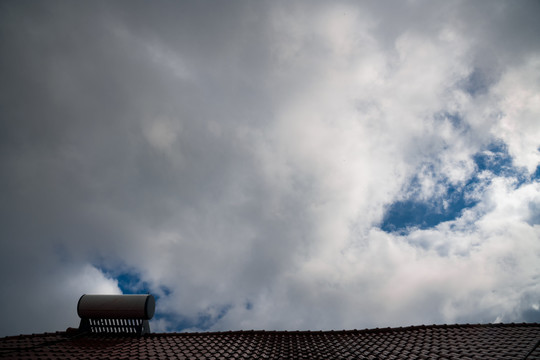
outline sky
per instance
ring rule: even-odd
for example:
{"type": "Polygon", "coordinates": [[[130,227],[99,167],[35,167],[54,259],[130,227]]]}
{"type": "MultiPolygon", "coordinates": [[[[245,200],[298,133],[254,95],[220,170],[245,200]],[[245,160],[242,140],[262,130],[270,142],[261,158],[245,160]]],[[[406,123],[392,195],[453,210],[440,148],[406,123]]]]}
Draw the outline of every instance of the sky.
{"type": "Polygon", "coordinates": [[[540,322],[540,26],[538,1],[136,1],[24,1],[0,1],[0,304],[0,336],[63,330],[80,324],[75,305],[82,294],[152,293],[156,298],[156,314],[150,325],[153,332],[248,330],[331,330],[453,323],[540,322]]]}

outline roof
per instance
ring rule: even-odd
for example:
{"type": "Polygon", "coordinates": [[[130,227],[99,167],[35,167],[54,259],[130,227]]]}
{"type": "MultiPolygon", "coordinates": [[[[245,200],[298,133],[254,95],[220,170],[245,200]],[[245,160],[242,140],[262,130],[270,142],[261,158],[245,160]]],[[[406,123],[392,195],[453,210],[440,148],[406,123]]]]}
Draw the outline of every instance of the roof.
{"type": "Polygon", "coordinates": [[[540,324],[518,324],[460,325],[437,325],[394,328],[336,331],[244,331],[193,333],[154,333],[139,337],[135,336],[74,335],[70,332],[62,332],[16,336],[0,338],[0,357],[23,359],[97,359],[147,358],[206,359],[328,359],[521,359],[540,359],[540,324]]]}

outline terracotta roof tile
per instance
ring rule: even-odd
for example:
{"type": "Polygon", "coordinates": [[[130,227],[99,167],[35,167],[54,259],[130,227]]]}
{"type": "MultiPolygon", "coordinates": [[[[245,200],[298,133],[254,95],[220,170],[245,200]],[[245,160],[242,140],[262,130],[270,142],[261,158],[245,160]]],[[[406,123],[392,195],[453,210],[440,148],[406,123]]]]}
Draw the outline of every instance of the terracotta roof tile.
{"type": "Polygon", "coordinates": [[[133,336],[75,335],[65,332],[13,336],[0,339],[0,357],[23,359],[120,359],[125,358],[162,359],[290,359],[411,359],[540,359],[540,324],[467,325],[439,325],[341,331],[248,331],[201,333],[177,333],[151,334],[140,337],[133,336]]]}

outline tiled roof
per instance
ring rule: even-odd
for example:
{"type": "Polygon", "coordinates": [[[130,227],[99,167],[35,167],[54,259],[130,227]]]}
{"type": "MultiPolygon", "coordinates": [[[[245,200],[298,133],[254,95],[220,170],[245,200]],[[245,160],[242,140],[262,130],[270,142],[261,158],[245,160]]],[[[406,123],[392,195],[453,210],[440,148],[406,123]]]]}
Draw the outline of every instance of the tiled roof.
{"type": "Polygon", "coordinates": [[[65,332],[13,336],[0,339],[0,357],[23,359],[157,359],[381,359],[540,359],[540,324],[506,324],[468,325],[439,325],[341,331],[245,331],[202,333],[153,333],[141,337],[129,336],[75,335],[65,332]]]}

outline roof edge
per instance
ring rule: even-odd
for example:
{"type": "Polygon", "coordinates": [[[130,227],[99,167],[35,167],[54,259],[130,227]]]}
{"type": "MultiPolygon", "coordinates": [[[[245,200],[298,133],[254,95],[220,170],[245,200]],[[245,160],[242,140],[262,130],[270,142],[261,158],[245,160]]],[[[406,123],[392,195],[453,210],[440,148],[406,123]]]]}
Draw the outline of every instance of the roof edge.
{"type": "Polygon", "coordinates": [[[360,333],[397,332],[424,329],[453,328],[461,328],[468,327],[473,328],[484,327],[488,328],[493,327],[540,327],[540,323],[524,323],[494,323],[458,324],[443,324],[421,325],[415,325],[403,327],[369,328],[362,329],[324,330],[239,330],[217,331],[185,332],[150,333],[151,336],[163,336],[178,335],[189,336],[212,335],[224,335],[247,334],[307,334],[360,333]]]}
{"type": "MultiPolygon", "coordinates": [[[[204,335],[221,336],[219,335],[272,334],[278,335],[285,334],[335,334],[358,333],[369,333],[398,332],[424,329],[457,328],[477,328],[482,327],[486,328],[509,327],[540,327],[540,323],[515,323],[503,323],[449,324],[416,325],[401,327],[372,328],[343,330],[239,330],[217,331],[187,332],[150,333],[145,336],[199,336],[204,335]]],[[[43,337],[60,336],[71,337],[75,333],[68,328],[66,331],[62,331],[13,335],[0,337],[0,340],[7,340],[11,338],[32,337],[43,337]]],[[[103,337],[105,335],[99,334],[86,334],[89,336],[103,337]]],[[[116,336],[122,336],[122,334],[113,334],[116,336]]]]}

